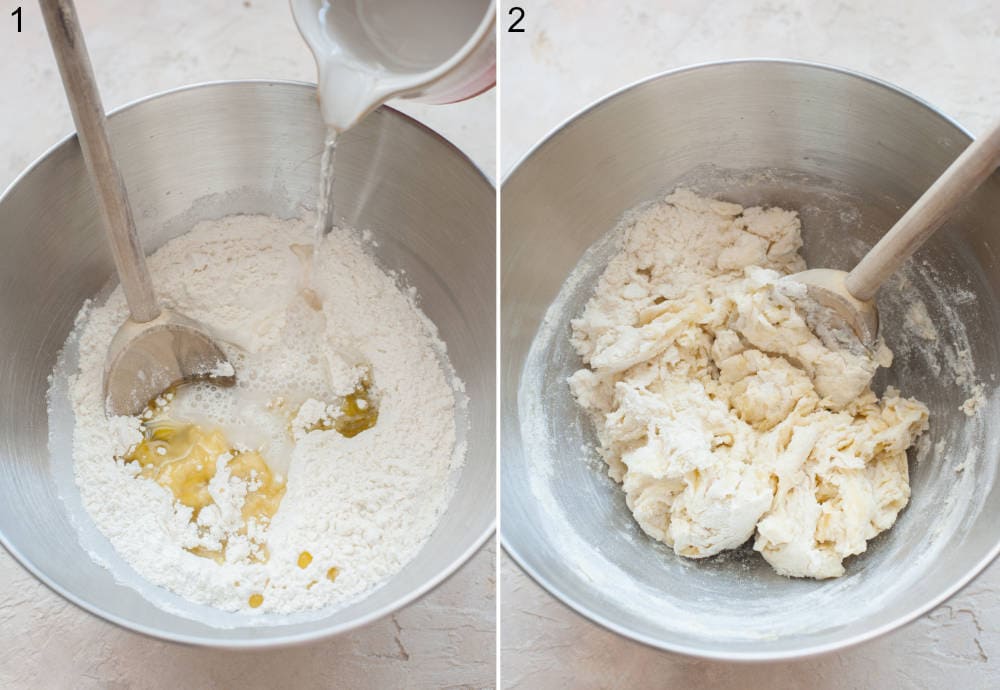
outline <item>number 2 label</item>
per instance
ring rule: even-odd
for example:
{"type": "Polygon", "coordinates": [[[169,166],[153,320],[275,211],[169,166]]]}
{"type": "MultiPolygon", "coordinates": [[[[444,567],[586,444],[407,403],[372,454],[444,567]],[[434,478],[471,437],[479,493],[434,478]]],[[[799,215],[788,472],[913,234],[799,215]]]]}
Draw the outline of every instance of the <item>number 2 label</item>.
{"type": "Polygon", "coordinates": [[[508,32],[518,33],[519,32],[525,32],[525,28],[518,28],[518,25],[521,23],[525,16],[525,10],[521,7],[513,7],[508,11],[508,15],[516,17],[508,29],[508,32]]]}

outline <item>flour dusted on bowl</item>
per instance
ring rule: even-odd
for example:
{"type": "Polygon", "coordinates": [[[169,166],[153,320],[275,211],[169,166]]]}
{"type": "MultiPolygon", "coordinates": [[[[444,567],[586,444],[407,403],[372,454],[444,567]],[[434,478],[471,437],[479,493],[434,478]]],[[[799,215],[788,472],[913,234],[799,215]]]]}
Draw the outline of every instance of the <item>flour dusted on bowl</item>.
{"type": "Polygon", "coordinates": [[[74,418],[74,468],[84,507],[121,556],[144,578],[193,602],[231,611],[295,612],[331,606],[356,598],[399,571],[430,537],[452,494],[451,472],[465,459],[456,447],[456,399],[462,386],[447,368],[443,345],[409,293],[378,267],[353,232],[336,229],[312,253],[314,230],[308,222],[257,216],[234,216],[201,224],[161,248],[148,259],[160,300],[212,328],[237,372],[237,386],[226,390],[198,382],[161,395],[140,417],[106,417],[101,383],[108,344],[128,312],[119,288],[101,306],[87,306],[78,321],[80,369],[69,381],[74,418]]]}
{"type": "Polygon", "coordinates": [[[906,452],[927,426],[928,408],[890,388],[881,399],[869,387],[877,367],[891,364],[891,353],[881,344],[877,353],[828,346],[811,331],[794,299],[797,292],[782,276],[805,269],[797,214],[779,208],[745,208],[680,190],[630,218],[621,252],[611,260],[583,314],[573,321],[572,343],[586,365],[569,379],[576,401],[591,414],[610,476],[622,484],[630,510],[644,531],[682,556],[700,558],[738,547],[755,535],[754,547],[782,575],[820,578],[841,576],[844,558],[865,551],[868,540],[892,526],[910,496],[906,452]]]}

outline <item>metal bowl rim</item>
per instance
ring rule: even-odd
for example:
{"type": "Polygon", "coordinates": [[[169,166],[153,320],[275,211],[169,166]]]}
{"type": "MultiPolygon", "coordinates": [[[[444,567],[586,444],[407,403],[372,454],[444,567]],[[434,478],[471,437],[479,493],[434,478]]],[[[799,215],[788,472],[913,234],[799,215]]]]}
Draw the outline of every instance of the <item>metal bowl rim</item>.
{"type": "MultiPolygon", "coordinates": [[[[314,642],[356,629],[388,615],[412,603],[435,589],[459,570],[489,539],[496,531],[496,512],[486,527],[459,556],[441,568],[437,574],[421,586],[368,614],[344,624],[310,632],[292,635],[265,636],[251,639],[227,640],[197,635],[175,634],[136,623],[106,612],[81,599],[51,579],[21,554],[0,529],[0,543],[17,562],[51,590],[91,615],[116,625],[121,628],[152,638],[189,645],[221,649],[242,650],[286,647],[314,642]]],[[[316,90],[316,84],[294,80],[256,79],[237,79],[200,82],[158,92],[126,103],[108,113],[109,118],[145,103],[182,92],[235,85],[275,85],[316,90]]],[[[494,186],[489,176],[462,151],[444,136],[401,111],[384,105],[380,107],[430,135],[467,162],[489,186],[494,186]]],[[[0,196],[0,206],[19,184],[52,154],[76,138],[75,130],[50,147],[25,168],[6,188],[0,196]]],[[[264,625],[259,630],[269,630],[264,625]]]]}
{"type": "MultiPolygon", "coordinates": [[[[714,661],[747,662],[764,662],[802,659],[848,648],[881,636],[910,623],[950,598],[977,577],[1000,553],[1000,536],[991,550],[967,572],[941,593],[888,623],[837,642],[808,646],[795,650],[775,652],[712,652],[698,647],[668,642],[633,631],[606,617],[584,602],[575,600],[529,565],[504,532],[501,519],[500,542],[502,548],[523,572],[564,605],[583,617],[614,633],[656,649],[714,661]]],[[[570,124],[629,91],[677,74],[730,65],[751,64],[772,64],[801,67],[837,73],[867,82],[902,96],[938,116],[971,141],[973,137],[966,129],[922,98],[889,82],[861,72],[829,64],[804,60],[750,57],[697,63],[649,75],[611,92],[566,118],[529,149],[502,178],[501,191],[515,174],[530,158],[553,140],[570,124]]],[[[502,346],[501,340],[501,376],[504,376],[502,346]]],[[[503,258],[501,254],[501,278],[503,258]]],[[[503,449],[501,440],[501,463],[503,449]]]]}

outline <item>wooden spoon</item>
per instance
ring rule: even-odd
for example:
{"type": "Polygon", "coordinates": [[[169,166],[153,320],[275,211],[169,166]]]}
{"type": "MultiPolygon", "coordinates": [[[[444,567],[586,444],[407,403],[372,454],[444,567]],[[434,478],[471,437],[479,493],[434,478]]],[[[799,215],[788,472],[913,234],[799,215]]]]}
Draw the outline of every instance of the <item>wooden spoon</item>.
{"type": "Polygon", "coordinates": [[[92,184],[97,194],[107,236],[113,252],[116,268],[130,311],[130,318],[120,327],[111,344],[105,368],[104,392],[108,414],[135,415],[166,389],[192,379],[207,378],[223,386],[235,383],[235,372],[225,355],[204,327],[193,320],[158,305],[142,248],[138,239],[125,185],[115,160],[106,128],[106,118],[72,0],[40,0],[40,5],[76,126],[78,137],[92,184]]]}
{"type": "Polygon", "coordinates": [[[811,269],[790,276],[789,280],[804,284],[810,299],[835,313],[870,350],[877,342],[879,324],[878,313],[874,299],[879,288],[943,223],[950,214],[985,181],[1000,164],[1000,122],[968,146],[968,147],[849,273],[832,269],[811,269]]]}

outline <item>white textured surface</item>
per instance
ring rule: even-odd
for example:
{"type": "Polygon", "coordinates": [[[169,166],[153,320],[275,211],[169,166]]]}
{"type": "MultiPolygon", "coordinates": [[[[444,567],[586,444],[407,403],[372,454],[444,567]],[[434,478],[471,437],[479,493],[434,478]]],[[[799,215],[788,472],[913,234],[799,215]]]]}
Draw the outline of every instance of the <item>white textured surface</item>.
{"type": "MultiPolygon", "coordinates": [[[[493,684],[495,639],[494,548],[490,545],[474,557],[458,574],[419,602],[360,631],[306,647],[254,653],[216,652],[167,644],[126,632],[89,616],[43,587],[0,548],[0,687],[68,688],[283,687],[485,687],[493,684]]],[[[275,78],[314,81],[313,61],[294,28],[286,2],[275,0],[138,3],[121,0],[79,0],[81,18],[107,109],[158,91],[195,82],[237,78],[275,78]]],[[[6,92],[0,108],[0,188],[4,187],[31,161],[74,129],[35,2],[23,2],[23,34],[15,33],[11,9],[21,3],[5,2],[0,17],[0,81],[6,92]]],[[[494,168],[494,97],[492,93],[466,103],[444,108],[408,105],[402,108],[450,138],[492,176],[494,168]]]]}
{"type": "MultiPolygon", "coordinates": [[[[600,97],[647,75],[693,63],[737,57],[788,57],[840,64],[887,80],[918,94],[976,133],[1000,116],[1000,1],[961,0],[943,5],[932,0],[843,1],[838,2],[767,0],[623,0],[615,3],[580,0],[553,0],[544,4],[503,0],[502,27],[510,25],[506,9],[515,4],[526,8],[523,34],[502,33],[501,168],[508,171],[539,139],[568,117],[600,97]]],[[[951,601],[908,627],[860,647],[803,662],[746,666],[693,660],[656,651],[612,634],[576,615],[538,587],[504,555],[502,567],[502,672],[504,688],[700,687],[723,688],[983,688],[1000,686],[1000,564],[996,564],[951,601]]]]}

